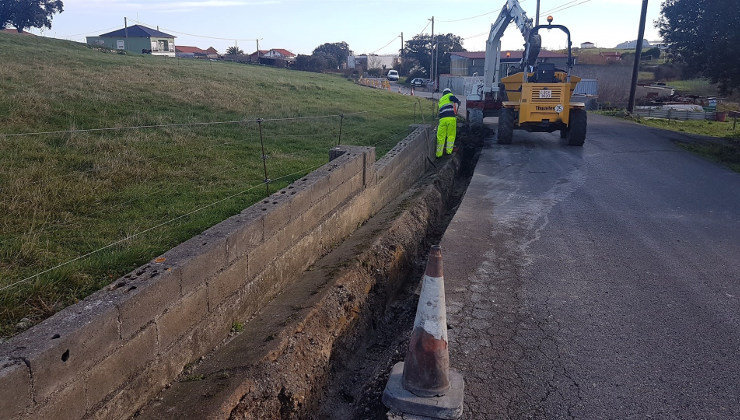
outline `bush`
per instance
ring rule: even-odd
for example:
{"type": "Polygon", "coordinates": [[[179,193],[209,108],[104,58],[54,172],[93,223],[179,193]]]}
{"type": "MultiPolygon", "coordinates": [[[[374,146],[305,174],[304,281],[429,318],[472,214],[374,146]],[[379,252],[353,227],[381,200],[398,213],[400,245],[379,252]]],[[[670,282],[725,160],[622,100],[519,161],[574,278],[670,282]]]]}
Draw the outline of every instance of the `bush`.
{"type": "Polygon", "coordinates": [[[372,69],[368,69],[367,72],[368,76],[371,77],[381,77],[382,75],[382,70],[378,68],[374,68],[372,69]]]}

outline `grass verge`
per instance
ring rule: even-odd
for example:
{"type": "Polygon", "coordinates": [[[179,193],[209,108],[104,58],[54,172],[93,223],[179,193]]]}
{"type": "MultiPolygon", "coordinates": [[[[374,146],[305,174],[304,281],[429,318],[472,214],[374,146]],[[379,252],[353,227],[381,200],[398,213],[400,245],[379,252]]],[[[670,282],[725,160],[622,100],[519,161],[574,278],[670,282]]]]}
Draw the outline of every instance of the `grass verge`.
{"type": "MultiPolygon", "coordinates": [[[[68,41],[0,34],[0,257],[0,288],[24,281],[0,292],[0,337],[18,333],[17,323],[24,317],[31,321],[20,323],[28,326],[79,300],[159,254],[254,203],[265,195],[259,126],[255,123],[125,130],[107,132],[20,136],[3,136],[13,133],[196,122],[295,117],[365,112],[347,116],[342,123],[342,144],[375,145],[380,157],[408,133],[408,125],[415,122],[417,99],[358,86],[340,77],[239,64],[108,53],[68,41]],[[34,276],[47,270],[103,247],[108,248],[38,276],[34,276]]],[[[327,161],[327,149],[338,143],[340,118],[265,121],[262,134],[273,192],[327,161]]],[[[423,103],[429,114],[433,116],[433,104],[423,103]]]]}
{"type": "Polygon", "coordinates": [[[714,137],[731,140],[740,140],[740,123],[735,127],[732,120],[726,122],[710,121],[691,121],[671,120],[652,118],[642,118],[638,116],[630,115],[624,110],[603,110],[594,112],[603,115],[610,116],[624,119],[648,126],[679,132],[714,137]]]}
{"type": "Polygon", "coordinates": [[[678,142],[677,144],[684,149],[726,166],[736,172],[740,173],[740,143],[733,142],[733,143],[727,145],[711,144],[702,144],[678,142]]]}

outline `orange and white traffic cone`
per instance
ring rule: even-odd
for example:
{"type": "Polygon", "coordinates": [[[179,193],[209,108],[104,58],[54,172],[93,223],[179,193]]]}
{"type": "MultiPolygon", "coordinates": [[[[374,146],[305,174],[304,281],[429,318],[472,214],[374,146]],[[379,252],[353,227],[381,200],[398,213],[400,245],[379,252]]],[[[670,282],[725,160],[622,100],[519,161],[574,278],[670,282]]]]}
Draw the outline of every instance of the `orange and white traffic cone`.
{"type": "Polygon", "coordinates": [[[462,375],[449,368],[449,357],[446,316],[442,255],[440,246],[433,246],[426,267],[414,325],[405,362],[397,363],[393,368],[382,398],[384,404],[390,408],[405,413],[447,419],[456,419],[462,415],[464,386],[462,375]]]}
{"type": "Polygon", "coordinates": [[[406,357],[403,374],[403,384],[404,388],[419,396],[428,397],[443,395],[449,388],[449,359],[446,317],[442,254],[440,246],[434,246],[431,251],[424,276],[414,324],[406,357]]]}

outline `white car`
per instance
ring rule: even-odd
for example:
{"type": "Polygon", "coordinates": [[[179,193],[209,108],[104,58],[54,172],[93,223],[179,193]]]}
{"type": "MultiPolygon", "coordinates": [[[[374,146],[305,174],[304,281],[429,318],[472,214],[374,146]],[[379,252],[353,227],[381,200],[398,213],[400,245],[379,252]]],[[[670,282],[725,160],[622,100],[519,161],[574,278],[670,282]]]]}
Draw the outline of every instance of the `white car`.
{"type": "Polygon", "coordinates": [[[390,70],[387,75],[387,80],[392,81],[397,81],[399,80],[399,76],[398,71],[394,70],[390,70]]]}

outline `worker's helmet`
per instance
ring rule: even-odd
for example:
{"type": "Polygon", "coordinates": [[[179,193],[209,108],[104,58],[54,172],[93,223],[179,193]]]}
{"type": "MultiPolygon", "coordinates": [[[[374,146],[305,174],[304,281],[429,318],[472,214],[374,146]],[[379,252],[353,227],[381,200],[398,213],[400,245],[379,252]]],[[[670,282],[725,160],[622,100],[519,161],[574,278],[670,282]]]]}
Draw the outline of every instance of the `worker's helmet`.
{"type": "Polygon", "coordinates": [[[451,89],[450,88],[446,88],[443,90],[443,94],[447,94],[452,93],[451,89]]]}

